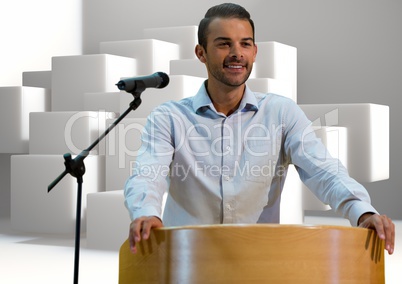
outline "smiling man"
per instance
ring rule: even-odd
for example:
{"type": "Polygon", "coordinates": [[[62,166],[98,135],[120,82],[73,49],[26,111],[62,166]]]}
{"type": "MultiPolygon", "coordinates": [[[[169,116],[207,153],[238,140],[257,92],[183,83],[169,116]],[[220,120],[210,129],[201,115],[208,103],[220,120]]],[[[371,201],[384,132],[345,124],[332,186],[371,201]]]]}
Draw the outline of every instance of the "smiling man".
{"type": "Polygon", "coordinates": [[[310,122],[298,106],[291,100],[276,94],[264,94],[253,92],[247,87],[246,82],[250,75],[257,53],[254,34],[254,24],[248,12],[239,5],[227,3],[210,8],[200,23],[198,35],[199,44],[195,48],[196,55],[207,68],[208,77],[195,96],[175,102],[167,102],[156,108],[148,118],[142,137],[142,144],[136,163],[135,173],[128,179],[125,189],[126,204],[132,220],[129,233],[131,250],[136,253],[136,243],[149,237],[152,227],[233,223],[278,223],[281,195],[289,164],[294,164],[302,180],[321,201],[331,205],[332,209],[348,219],[352,225],[376,229],[380,237],[385,240],[386,249],[392,254],[394,247],[394,225],[390,219],[378,213],[372,206],[366,189],[349,176],[346,169],[335,159],[330,157],[322,143],[315,136],[310,122]],[[166,191],[168,195],[162,221],[162,199],[166,191]]]}

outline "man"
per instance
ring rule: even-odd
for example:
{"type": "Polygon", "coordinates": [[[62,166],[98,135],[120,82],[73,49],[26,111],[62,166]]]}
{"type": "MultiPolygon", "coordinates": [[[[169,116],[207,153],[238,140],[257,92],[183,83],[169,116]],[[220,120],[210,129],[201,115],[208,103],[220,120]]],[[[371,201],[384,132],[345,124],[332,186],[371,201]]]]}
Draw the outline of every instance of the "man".
{"type": "Polygon", "coordinates": [[[254,24],[246,10],[235,4],[223,4],[210,8],[200,23],[198,35],[199,43],[195,49],[196,55],[207,68],[208,78],[194,97],[184,99],[178,102],[168,102],[156,108],[148,118],[142,138],[142,144],[133,175],[127,181],[125,191],[126,205],[133,221],[130,226],[129,239],[132,252],[136,253],[136,243],[149,237],[150,229],[165,226],[228,223],[278,223],[280,198],[289,164],[294,164],[303,182],[324,202],[330,204],[333,209],[349,219],[352,225],[367,228],[375,228],[380,238],[385,240],[385,247],[391,255],[394,249],[394,225],[388,217],[379,214],[371,205],[367,191],[359,184],[348,176],[346,169],[328,155],[325,148],[309,128],[311,123],[297,105],[289,99],[277,95],[253,93],[245,84],[251,72],[257,53],[254,36],[254,24]],[[162,223],[161,209],[162,198],[166,191],[168,195],[162,223]]]}

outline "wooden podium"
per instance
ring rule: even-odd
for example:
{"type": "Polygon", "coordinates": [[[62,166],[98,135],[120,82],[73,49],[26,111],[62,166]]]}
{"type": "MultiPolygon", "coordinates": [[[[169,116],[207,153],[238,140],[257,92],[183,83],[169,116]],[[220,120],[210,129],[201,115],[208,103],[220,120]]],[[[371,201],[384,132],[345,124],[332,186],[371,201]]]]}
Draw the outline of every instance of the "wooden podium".
{"type": "Polygon", "coordinates": [[[137,254],[132,254],[127,240],[120,248],[119,284],[150,283],[200,283],[204,284],[215,283],[299,283],[341,283],[372,283],[378,284],[385,283],[384,268],[384,244],[373,230],[338,226],[312,226],[256,224],[258,225],[227,225],[168,227],[153,230],[150,239],[139,244],[137,254]]]}

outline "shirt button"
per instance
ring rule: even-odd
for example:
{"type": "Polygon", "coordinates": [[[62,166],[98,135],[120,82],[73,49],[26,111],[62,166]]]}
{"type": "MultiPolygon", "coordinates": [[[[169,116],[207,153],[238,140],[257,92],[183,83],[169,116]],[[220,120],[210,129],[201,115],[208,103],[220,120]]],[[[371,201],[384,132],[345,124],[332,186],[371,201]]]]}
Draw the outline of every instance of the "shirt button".
{"type": "Polygon", "coordinates": [[[230,146],[226,146],[226,150],[230,151],[229,150],[232,148],[230,146]]]}
{"type": "Polygon", "coordinates": [[[225,174],[224,179],[225,181],[229,181],[230,179],[230,177],[226,175],[225,174]]]}
{"type": "Polygon", "coordinates": [[[227,203],[225,206],[225,207],[227,211],[231,211],[232,209],[232,208],[231,204],[227,203]]]}

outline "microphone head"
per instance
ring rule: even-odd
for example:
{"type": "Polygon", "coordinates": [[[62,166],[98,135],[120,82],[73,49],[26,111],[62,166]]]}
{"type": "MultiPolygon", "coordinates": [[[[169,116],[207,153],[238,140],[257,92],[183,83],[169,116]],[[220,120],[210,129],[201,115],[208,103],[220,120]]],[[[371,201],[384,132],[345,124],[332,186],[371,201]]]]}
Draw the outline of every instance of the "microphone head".
{"type": "Polygon", "coordinates": [[[162,81],[158,86],[157,88],[162,88],[166,87],[169,83],[170,80],[168,75],[166,73],[162,72],[157,72],[157,73],[162,80],[162,81]]]}
{"type": "Polygon", "coordinates": [[[116,84],[115,84],[119,90],[125,90],[126,85],[124,81],[122,80],[121,80],[116,84]]]}

